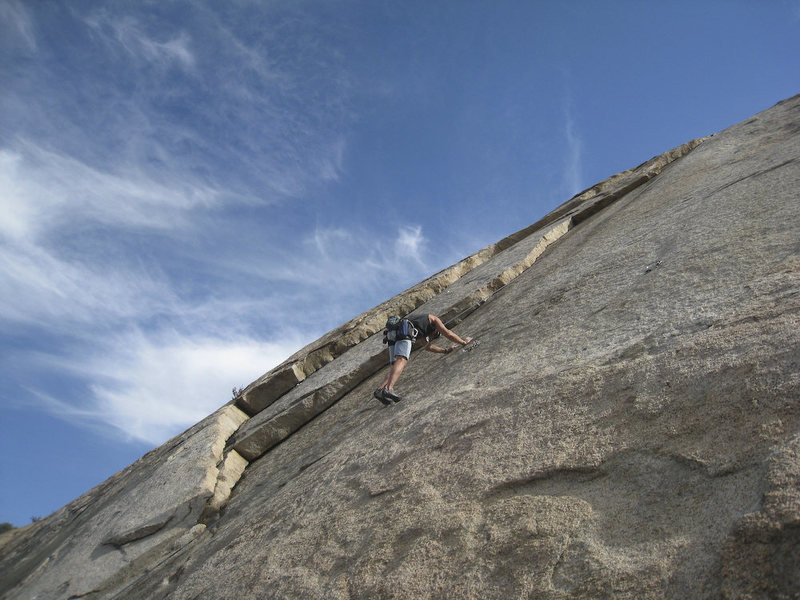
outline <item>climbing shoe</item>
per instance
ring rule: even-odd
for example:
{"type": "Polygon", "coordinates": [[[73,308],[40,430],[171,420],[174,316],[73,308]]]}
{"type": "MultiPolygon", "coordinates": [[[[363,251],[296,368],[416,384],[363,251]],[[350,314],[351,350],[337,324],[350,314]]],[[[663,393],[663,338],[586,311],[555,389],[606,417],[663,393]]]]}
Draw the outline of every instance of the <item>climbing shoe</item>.
{"type": "Polygon", "coordinates": [[[386,399],[396,402],[402,401],[402,397],[387,389],[385,389],[381,392],[383,392],[383,398],[386,399]]]}
{"type": "Polygon", "coordinates": [[[391,404],[390,400],[384,397],[384,388],[377,388],[373,393],[373,397],[379,400],[385,405],[391,404]]]}

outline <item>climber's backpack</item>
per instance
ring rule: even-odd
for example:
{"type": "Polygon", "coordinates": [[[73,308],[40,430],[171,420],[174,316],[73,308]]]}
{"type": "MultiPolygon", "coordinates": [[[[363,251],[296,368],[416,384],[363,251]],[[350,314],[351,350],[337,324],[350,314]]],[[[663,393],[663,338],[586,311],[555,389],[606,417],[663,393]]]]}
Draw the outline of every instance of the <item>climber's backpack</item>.
{"type": "Polygon", "coordinates": [[[385,332],[384,343],[388,343],[390,346],[399,341],[408,339],[414,341],[419,333],[417,329],[409,319],[405,318],[400,318],[396,316],[391,316],[387,321],[385,327],[385,332]]]}

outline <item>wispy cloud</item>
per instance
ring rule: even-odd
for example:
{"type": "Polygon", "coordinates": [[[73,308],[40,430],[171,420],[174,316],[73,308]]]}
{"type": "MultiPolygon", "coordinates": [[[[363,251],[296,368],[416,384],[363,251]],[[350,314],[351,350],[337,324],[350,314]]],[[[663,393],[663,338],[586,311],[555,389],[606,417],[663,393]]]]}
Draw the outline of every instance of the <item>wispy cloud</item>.
{"type": "MultiPolygon", "coordinates": [[[[375,250],[363,264],[366,244],[355,231],[309,229],[309,242],[296,244],[288,262],[284,249],[292,240],[279,224],[292,205],[341,177],[345,169],[349,128],[353,121],[350,78],[326,37],[329,24],[305,16],[301,8],[260,6],[243,21],[209,3],[184,13],[188,18],[175,24],[135,5],[113,5],[84,15],[79,9],[46,8],[59,14],[37,22],[23,4],[13,0],[0,4],[4,31],[11,31],[21,46],[38,51],[24,69],[13,70],[0,94],[0,261],[0,287],[14,291],[0,297],[0,330],[41,342],[48,352],[12,346],[3,349],[49,377],[62,373],[81,383],[87,393],[79,397],[59,396],[38,376],[20,383],[46,410],[72,421],[124,430],[132,437],[158,443],[229,399],[231,385],[245,385],[321,333],[319,312],[295,316],[315,303],[322,288],[313,279],[331,282],[334,273],[356,266],[366,281],[386,267],[387,246],[375,250]],[[54,47],[53,23],[70,34],[71,45],[54,47]],[[256,265],[251,280],[243,279],[250,272],[241,265],[256,265]]],[[[332,314],[333,304],[318,303],[325,318],[335,322],[350,316],[332,314]]]]}
{"type": "MultiPolygon", "coordinates": [[[[176,179],[198,180],[254,202],[271,203],[300,198],[341,176],[349,126],[356,120],[350,101],[355,89],[338,53],[321,41],[330,35],[331,25],[305,15],[300,7],[266,5],[253,9],[247,22],[210,4],[193,6],[178,24],[138,5],[105,7],[82,15],[79,8],[62,16],[61,28],[70,31],[71,45],[58,47],[58,61],[44,60],[52,48],[43,48],[38,59],[11,73],[0,95],[7,123],[15,135],[58,154],[68,155],[94,168],[118,173],[121,166],[176,179]]],[[[54,44],[61,37],[44,30],[41,44],[54,44]]],[[[4,131],[5,143],[14,138],[4,131]]]]}
{"type": "Polygon", "coordinates": [[[0,149],[0,207],[10,218],[0,221],[0,234],[15,239],[34,237],[50,229],[71,228],[88,221],[127,228],[139,228],[170,229],[185,223],[188,213],[197,208],[211,208],[219,202],[222,195],[217,189],[186,178],[180,180],[164,180],[159,172],[142,171],[140,166],[121,165],[119,173],[100,170],[62,153],[46,149],[26,140],[18,140],[14,146],[0,149]]]}
{"type": "MultiPolygon", "coordinates": [[[[360,311],[376,305],[454,260],[452,256],[436,256],[432,254],[422,226],[412,223],[402,226],[379,225],[373,228],[352,224],[349,228],[318,225],[300,240],[287,242],[282,249],[270,248],[272,259],[260,261],[241,261],[236,256],[222,257],[217,260],[215,269],[233,274],[235,280],[246,281],[253,290],[269,290],[276,295],[270,297],[268,311],[278,320],[290,320],[303,330],[318,336],[360,311]]],[[[245,309],[253,313],[266,310],[262,307],[245,309]]]]}
{"type": "Polygon", "coordinates": [[[427,241],[421,225],[409,224],[370,230],[359,228],[350,229],[317,227],[304,243],[306,248],[315,250],[289,259],[289,263],[279,271],[269,275],[275,278],[286,277],[310,286],[315,285],[328,288],[336,281],[345,284],[345,289],[354,290],[360,293],[363,288],[368,288],[391,279],[409,279],[425,273],[427,241]]]}
{"type": "Polygon", "coordinates": [[[168,281],[142,269],[129,268],[121,269],[113,263],[70,261],[53,254],[40,247],[32,245],[0,245],[0,287],[8,291],[0,303],[0,322],[45,329],[50,333],[63,333],[80,324],[102,328],[125,319],[146,319],[158,314],[173,314],[176,303],[175,295],[168,281]]]}
{"type": "Polygon", "coordinates": [[[100,411],[108,416],[111,424],[135,437],[157,443],[176,430],[191,425],[220,406],[225,400],[230,399],[232,386],[245,385],[263,373],[266,366],[274,366],[297,349],[304,340],[300,338],[269,343],[248,339],[223,340],[214,338],[171,336],[162,334],[154,339],[147,336],[135,335],[113,341],[114,359],[96,359],[91,366],[93,378],[100,381],[92,386],[100,411]]]}
{"type": "Polygon", "coordinates": [[[423,268],[425,268],[425,263],[423,259],[426,240],[422,233],[422,227],[419,225],[406,225],[399,228],[395,242],[395,252],[398,257],[411,260],[423,268]]]}
{"type": "Polygon", "coordinates": [[[91,395],[80,404],[65,402],[34,388],[30,388],[44,409],[70,421],[104,427],[108,431],[121,432],[134,439],[156,444],[207,415],[230,399],[232,389],[250,382],[264,371],[264,365],[275,365],[308,340],[298,337],[273,343],[244,338],[223,339],[182,335],[174,331],[165,331],[155,335],[135,330],[129,333],[106,340],[101,351],[81,362],[67,360],[63,357],[41,356],[41,363],[51,369],[62,370],[90,382],[91,395]]]}
{"type": "Polygon", "coordinates": [[[110,173],[93,168],[78,160],[27,142],[19,142],[14,149],[0,150],[0,209],[5,217],[0,220],[0,282],[3,288],[15,292],[5,295],[0,303],[0,319],[13,323],[43,324],[60,331],[79,322],[104,326],[118,319],[149,318],[156,314],[174,314],[179,303],[171,281],[154,261],[144,262],[126,250],[121,241],[132,235],[153,241],[152,235],[171,236],[193,229],[197,212],[217,207],[222,196],[216,190],[188,181],[162,181],[154,179],[154,175],[133,170],[126,173],[110,173]]]}
{"type": "Polygon", "coordinates": [[[175,63],[185,68],[191,69],[195,62],[194,56],[190,48],[190,37],[186,32],[170,33],[165,41],[159,41],[144,31],[142,26],[136,18],[129,16],[114,17],[107,11],[101,11],[86,17],[86,23],[99,35],[110,41],[118,43],[135,58],[144,60],[165,67],[175,63]]]}
{"type": "Polygon", "coordinates": [[[6,0],[0,4],[0,31],[3,31],[7,38],[15,38],[21,41],[28,49],[35,50],[37,46],[33,25],[30,16],[22,3],[17,0],[6,0]]]}

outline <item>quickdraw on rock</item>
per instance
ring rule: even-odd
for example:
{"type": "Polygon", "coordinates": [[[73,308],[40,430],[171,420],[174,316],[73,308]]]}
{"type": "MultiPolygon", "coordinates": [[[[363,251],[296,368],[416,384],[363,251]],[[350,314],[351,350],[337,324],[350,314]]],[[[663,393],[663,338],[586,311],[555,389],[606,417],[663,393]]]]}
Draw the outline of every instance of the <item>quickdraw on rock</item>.
{"type": "Polygon", "coordinates": [[[467,353],[465,352],[470,352],[481,343],[480,342],[479,340],[473,340],[461,349],[462,352],[467,353]]]}

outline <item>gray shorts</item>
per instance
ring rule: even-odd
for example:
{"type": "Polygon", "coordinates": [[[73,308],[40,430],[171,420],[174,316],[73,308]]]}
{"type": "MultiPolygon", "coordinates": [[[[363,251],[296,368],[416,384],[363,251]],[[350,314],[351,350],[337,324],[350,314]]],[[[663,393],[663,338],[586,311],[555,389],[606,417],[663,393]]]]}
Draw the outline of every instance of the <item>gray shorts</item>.
{"type": "Polygon", "coordinates": [[[411,354],[412,344],[412,340],[401,340],[394,343],[394,345],[389,347],[389,360],[390,364],[394,363],[398,355],[409,359],[411,354]]]}

